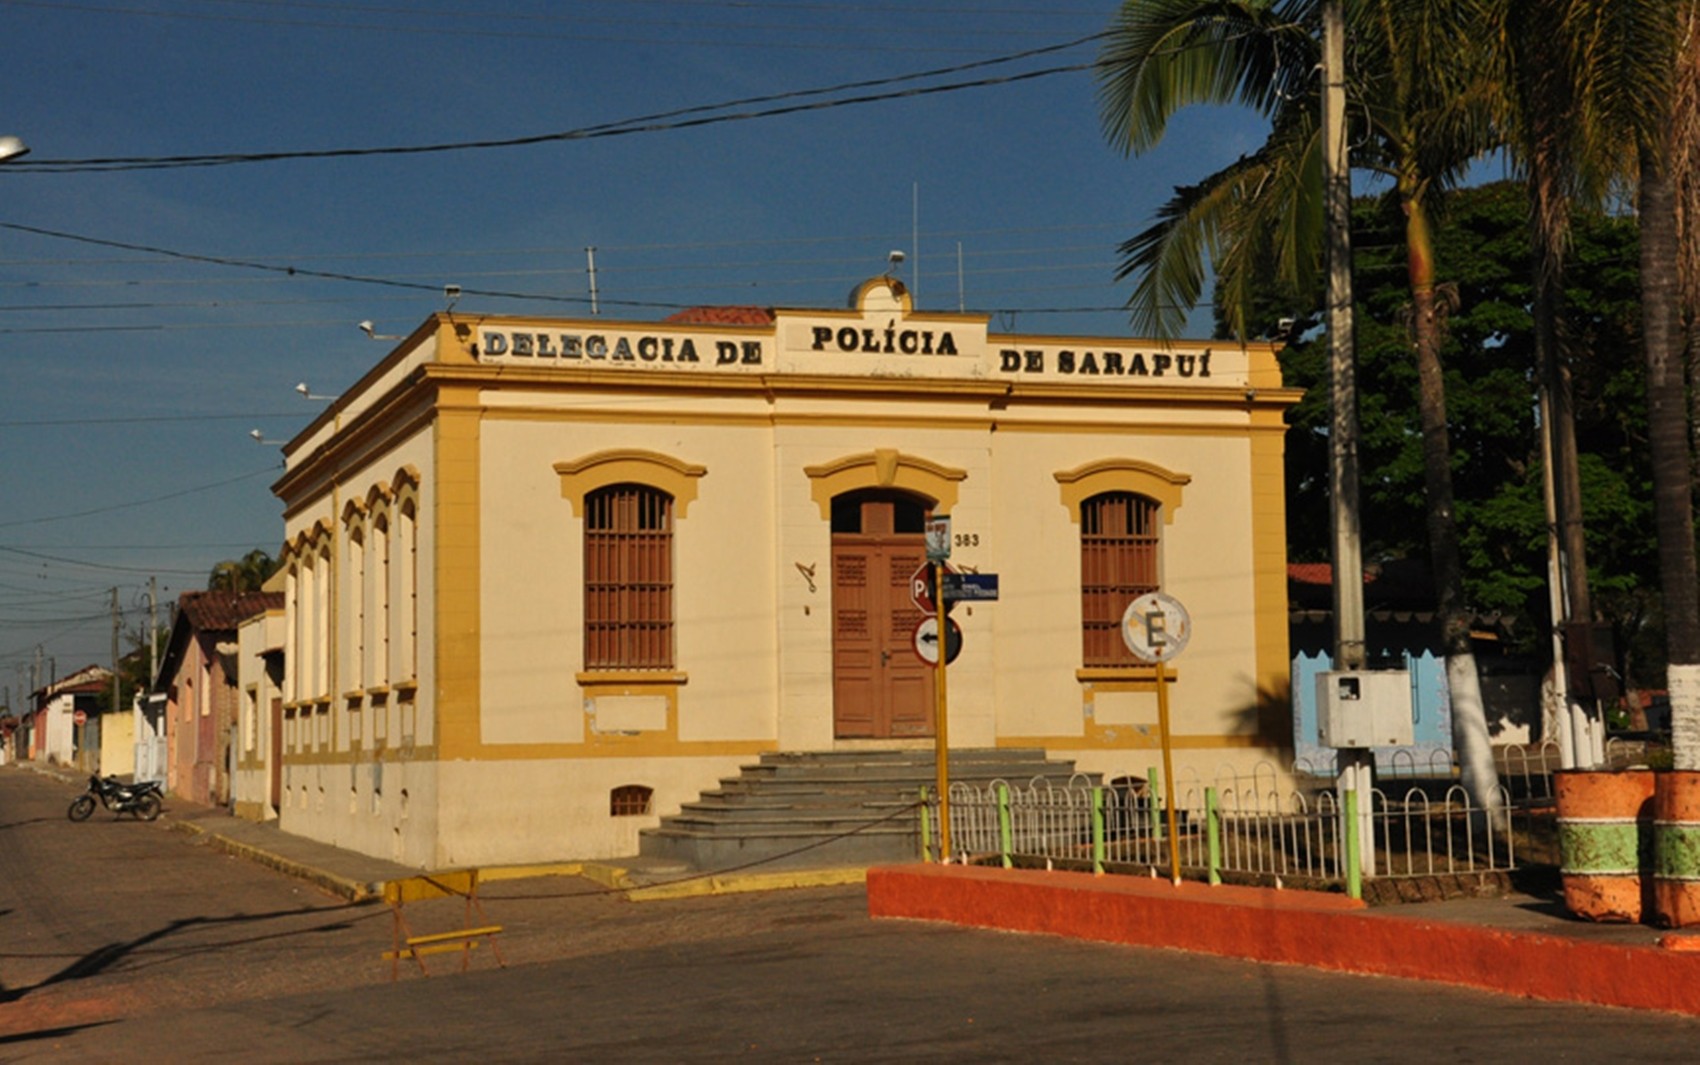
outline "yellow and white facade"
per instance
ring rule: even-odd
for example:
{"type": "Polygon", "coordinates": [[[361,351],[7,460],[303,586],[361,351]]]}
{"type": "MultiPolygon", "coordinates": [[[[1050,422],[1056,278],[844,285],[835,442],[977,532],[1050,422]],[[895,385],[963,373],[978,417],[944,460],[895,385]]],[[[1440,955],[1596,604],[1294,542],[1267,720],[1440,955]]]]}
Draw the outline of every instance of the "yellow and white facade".
{"type": "Polygon", "coordinates": [[[1284,760],[1290,740],[1284,556],[1283,411],[1292,403],[1270,346],[995,334],[985,316],[915,311],[900,281],[879,277],[859,286],[845,310],[777,310],[740,324],[625,322],[436,314],[286,447],[283,655],[277,808],[284,829],[420,867],[635,854],[638,832],[765,751],[931,746],[931,674],[912,655],[907,576],[923,552],[915,515],[950,515],[953,567],[999,576],[1000,599],[955,607],[964,647],[947,674],[951,745],[1042,747],[1089,770],[1142,775],[1158,756],[1154,669],[1132,663],[1090,663],[1083,655],[1083,505],[1129,494],[1153,509],[1157,584],[1190,610],[1192,643],[1169,669],[1176,764],[1200,773],[1284,760]],[[596,544],[613,499],[630,492],[665,506],[666,537],[634,537],[666,572],[629,578],[648,597],[597,598],[621,571],[596,544]],[[586,631],[641,627],[652,655],[627,665],[586,631]]]}

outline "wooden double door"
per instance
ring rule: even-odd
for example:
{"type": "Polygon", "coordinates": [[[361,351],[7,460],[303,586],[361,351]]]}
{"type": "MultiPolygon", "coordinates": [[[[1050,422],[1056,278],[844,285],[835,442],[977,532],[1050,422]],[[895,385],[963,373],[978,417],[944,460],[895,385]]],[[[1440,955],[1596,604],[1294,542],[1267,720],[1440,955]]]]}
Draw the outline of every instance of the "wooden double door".
{"type": "Polygon", "coordinates": [[[913,648],[913,633],[924,616],[912,599],[911,577],[925,561],[924,523],[927,504],[898,493],[865,492],[835,501],[832,542],[834,733],[837,738],[858,740],[933,736],[934,671],[919,659],[913,648]]]}

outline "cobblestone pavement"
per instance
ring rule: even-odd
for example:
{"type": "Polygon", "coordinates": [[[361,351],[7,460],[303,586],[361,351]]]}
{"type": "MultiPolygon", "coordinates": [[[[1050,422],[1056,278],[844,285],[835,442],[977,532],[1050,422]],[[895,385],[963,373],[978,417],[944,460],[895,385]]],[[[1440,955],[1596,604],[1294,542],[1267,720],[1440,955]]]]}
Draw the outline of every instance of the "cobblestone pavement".
{"type": "MultiPolygon", "coordinates": [[[[1692,1060],[1700,1020],[1657,1014],[1538,1003],[1446,987],[918,922],[868,919],[865,893],[858,885],[635,903],[582,877],[549,877],[488,883],[482,900],[488,919],[501,924],[504,967],[480,950],[463,976],[452,958],[434,957],[429,980],[406,968],[390,983],[391,913],[381,904],[355,905],[266,866],[214,850],[200,837],[99,814],[83,825],[64,819],[74,786],[22,770],[0,767],[0,1061],[106,1062],[162,1055],[173,1061],[563,1060],[570,1061],[1217,1061],[1692,1060]]],[[[460,926],[462,904],[447,900],[408,907],[415,932],[460,926]]]]}

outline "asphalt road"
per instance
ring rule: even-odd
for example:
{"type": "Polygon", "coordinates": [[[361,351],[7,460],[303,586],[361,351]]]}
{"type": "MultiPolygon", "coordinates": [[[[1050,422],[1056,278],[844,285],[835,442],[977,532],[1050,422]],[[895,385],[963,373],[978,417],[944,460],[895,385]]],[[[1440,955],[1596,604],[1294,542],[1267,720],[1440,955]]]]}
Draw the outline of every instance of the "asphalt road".
{"type": "MultiPolygon", "coordinates": [[[[135,1060],[281,1062],[440,1060],[612,1062],[725,1061],[1081,1061],[1282,1062],[1691,1061],[1700,1045],[1700,1021],[1664,1015],[1537,1003],[1429,985],[910,922],[869,920],[860,889],[838,888],[633,904],[575,878],[491,883],[483,900],[489,919],[503,924],[504,969],[482,951],[464,976],[439,957],[429,980],[407,971],[389,983],[390,914],[382,907],[349,907],[263,868],[213,852],[161,826],[114,821],[103,812],[81,826],[63,818],[73,790],[25,771],[0,768],[0,1062],[135,1060]]],[[[456,926],[459,905],[432,903],[409,910],[416,932],[456,926]]]]}

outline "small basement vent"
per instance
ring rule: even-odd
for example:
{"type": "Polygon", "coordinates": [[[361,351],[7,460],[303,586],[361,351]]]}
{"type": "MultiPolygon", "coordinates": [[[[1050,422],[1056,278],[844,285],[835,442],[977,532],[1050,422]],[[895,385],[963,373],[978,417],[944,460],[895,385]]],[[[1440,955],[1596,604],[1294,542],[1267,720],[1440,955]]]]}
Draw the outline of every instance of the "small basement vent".
{"type": "Polygon", "coordinates": [[[616,817],[648,815],[651,811],[651,804],[653,789],[642,785],[629,784],[613,788],[610,793],[610,815],[616,817]]]}

